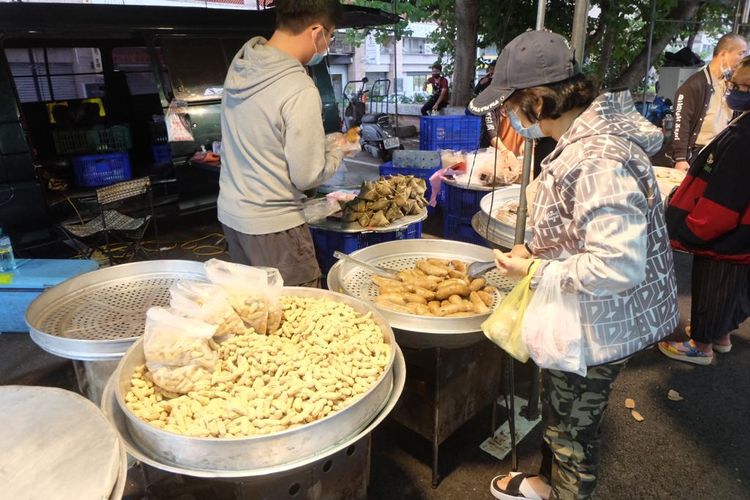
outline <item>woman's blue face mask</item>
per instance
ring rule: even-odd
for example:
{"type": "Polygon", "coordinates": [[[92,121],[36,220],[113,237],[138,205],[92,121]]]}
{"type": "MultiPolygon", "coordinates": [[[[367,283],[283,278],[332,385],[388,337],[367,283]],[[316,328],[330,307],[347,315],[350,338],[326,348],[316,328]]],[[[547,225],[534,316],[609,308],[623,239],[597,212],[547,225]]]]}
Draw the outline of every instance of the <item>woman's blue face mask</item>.
{"type": "Polygon", "coordinates": [[[520,136],[530,139],[539,139],[545,137],[545,134],[541,130],[539,122],[534,123],[528,127],[524,127],[518,115],[512,109],[507,109],[507,115],[511,122],[512,127],[520,136]]]}

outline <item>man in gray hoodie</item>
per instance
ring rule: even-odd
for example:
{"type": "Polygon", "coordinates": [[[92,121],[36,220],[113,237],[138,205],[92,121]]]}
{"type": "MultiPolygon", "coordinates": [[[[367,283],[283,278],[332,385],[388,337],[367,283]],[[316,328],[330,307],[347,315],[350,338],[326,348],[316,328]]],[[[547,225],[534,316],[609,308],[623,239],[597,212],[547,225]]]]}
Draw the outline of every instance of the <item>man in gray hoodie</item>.
{"type": "Polygon", "coordinates": [[[270,40],[259,37],[249,40],[233,59],[225,81],[222,105],[222,166],[217,207],[232,261],[249,265],[278,268],[287,285],[319,286],[320,273],[310,232],[305,222],[302,205],[305,190],[317,187],[333,175],[341,162],[343,153],[326,141],[322,119],[322,104],[319,92],[304,66],[320,63],[326,54],[342,10],[338,0],[275,0],[276,30],[270,40]]]}

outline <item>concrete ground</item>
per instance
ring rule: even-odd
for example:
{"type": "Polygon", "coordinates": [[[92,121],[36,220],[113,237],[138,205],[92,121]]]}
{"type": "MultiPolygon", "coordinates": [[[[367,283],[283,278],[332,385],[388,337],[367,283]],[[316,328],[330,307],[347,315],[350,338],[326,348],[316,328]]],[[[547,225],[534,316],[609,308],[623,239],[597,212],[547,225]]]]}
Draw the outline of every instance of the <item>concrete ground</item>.
{"type": "MultiPolygon", "coordinates": [[[[602,427],[601,475],[594,499],[749,499],[750,473],[750,434],[745,427],[750,421],[750,385],[746,382],[750,368],[750,324],[746,322],[733,338],[734,347],[731,353],[719,356],[710,367],[700,367],[669,360],[653,349],[648,349],[633,358],[617,380],[602,427]],[[637,423],[624,406],[624,398],[632,398],[645,420],[637,423]],[[675,403],[666,397],[670,389],[676,390],[686,399],[675,403]]],[[[490,434],[490,412],[487,408],[448,439],[441,447],[441,484],[435,489],[431,487],[430,445],[422,438],[388,420],[374,432],[369,496],[373,499],[458,499],[491,498],[487,490],[492,476],[510,471],[510,459],[499,461],[479,449],[479,444],[490,434]]],[[[45,353],[24,334],[2,334],[0,338],[0,383],[54,386],[77,390],[71,362],[45,353]]],[[[190,241],[219,231],[212,214],[190,218],[190,226],[163,226],[162,246],[175,246],[164,253],[163,258],[206,259],[204,254],[221,250],[214,247],[191,249],[190,241]]],[[[126,499],[176,499],[233,498],[224,490],[165,489],[145,495],[140,469],[131,469],[126,499]]],[[[541,461],[538,451],[542,433],[538,427],[519,444],[518,455],[521,470],[535,471],[541,461]]],[[[689,318],[689,284],[690,258],[685,255],[676,255],[680,307],[684,321],[689,318]]],[[[428,221],[425,232],[439,233],[439,221],[428,221]]],[[[201,242],[208,244],[220,243],[212,235],[201,242]]],[[[180,483],[179,478],[166,478],[166,482],[180,483]]]]}

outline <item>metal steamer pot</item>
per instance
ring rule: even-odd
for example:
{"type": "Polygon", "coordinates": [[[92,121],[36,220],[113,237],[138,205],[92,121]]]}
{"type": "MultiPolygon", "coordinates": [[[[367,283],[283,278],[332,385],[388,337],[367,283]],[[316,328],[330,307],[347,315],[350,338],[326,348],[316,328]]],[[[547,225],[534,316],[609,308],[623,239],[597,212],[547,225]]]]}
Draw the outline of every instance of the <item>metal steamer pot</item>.
{"type": "Polygon", "coordinates": [[[130,387],[131,376],[135,367],[145,363],[142,340],[138,340],[123,357],[112,377],[117,404],[125,416],[127,429],[132,439],[140,450],[157,461],[168,466],[223,475],[250,476],[254,470],[266,470],[311,458],[316,460],[333,447],[366,428],[381,411],[391,397],[394,389],[394,358],[400,354],[392,330],[383,316],[371,305],[346,295],[318,289],[295,287],[284,287],[283,295],[332,299],[349,305],[362,315],[372,311],[374,321],[380,326],[385,340],[391,347],[391,353],[383,374],[369,390],[351,405],[320,420],[292,429],[267,435],[239,438],[200,438],[181,435],[159,429],[150,425],[133,414],[125,404],[124,397],[130,387]]]}
{"type": "MultiPolygon", "coordinates": [[[[438,347],[445,348],[459,348],[469,346],[485,338],[480,325],[489,317],[490,313],[474,316],[451,318],[428,317],[397,312],[386,309],[378,309],[387,320],[395,333],[399,346],[421,349],[438,347]]],[[[459,260],[469,263],[479,261],[492,261],[494,257],[491,249],[477,245],[451,240],[420,239],[418,240],[403,240],[376,244],[352,253],[351,256],[363,261],[389,269],[400,270],[414,267],[417,260],[428,258],[459,260]]],[[[329,271],[327,281],[328,289],[344,293],[370,303],[378,294],[378,288],[372,281],[372,273],[367,269],[347,262],[339,261],[329,271]]],[[[495,308],[503,297],[513,288],[514,283],[493,270],[487,273],[485,277],[490,285],[495,286],[499,292],[491,308],[495,308]]]]}

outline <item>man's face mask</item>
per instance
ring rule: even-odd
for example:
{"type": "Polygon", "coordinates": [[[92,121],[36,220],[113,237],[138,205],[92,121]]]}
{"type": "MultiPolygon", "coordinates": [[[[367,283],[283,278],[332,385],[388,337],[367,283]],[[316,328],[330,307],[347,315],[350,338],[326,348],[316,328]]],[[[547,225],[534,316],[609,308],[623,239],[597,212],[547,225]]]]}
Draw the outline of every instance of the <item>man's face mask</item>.
{"type": "Polygon", "coordinates": [[[328,53],[329,48],[328,43],[326,40],[326,36],[329,31],[325,27],[321,25],[321,30],[324,35],[325,48],[322,52],[318,52],[318,46],[316,42],[315,37],[316,33],[312,31],[312,40],[315,52],[311,59],[307,64],[309,66],[313,66],[318,64],[324,60],[328,53]]]}

